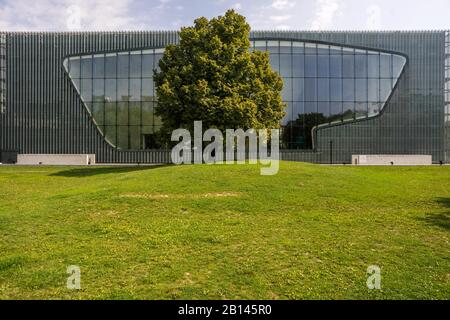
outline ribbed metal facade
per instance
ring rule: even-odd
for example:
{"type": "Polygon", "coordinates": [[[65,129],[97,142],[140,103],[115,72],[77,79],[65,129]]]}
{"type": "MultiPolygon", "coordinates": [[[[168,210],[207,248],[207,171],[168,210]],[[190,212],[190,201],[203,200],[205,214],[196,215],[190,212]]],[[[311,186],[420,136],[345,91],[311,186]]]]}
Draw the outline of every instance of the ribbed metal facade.
{"type": "MultiPolygon", "coordinates": [[[[63,64],[65,57],[90,53],[158,48],[178,42],[177,32],[94,32],[90,33],[6,33],[6,111],[0,115],[0,150],[16,150],[21,153],[50,154],[64,154],[93,153],[97,155],[97,161],[103,163],[158,163],[170,161],[170,153],[164,150],[120,151],[109,145],[95,125],[65,71],[63,64]]],[[[310,152],[288,150],[281,152],[285,160],[319,162],[330,162],[330,140],[333,146],[333,158],[335,162],[351,162],[351,154],[432,154],[434,162],[450,161],[447,153],[445,110],[445,32],[431,32],[253,32],[251,38],[256,39],[283,39],[313,41],[397,52],[408,57],[408,62],[393,94],[381,114],[375,118],[320,127],[316,132],[315,150],[310,152]]]]}

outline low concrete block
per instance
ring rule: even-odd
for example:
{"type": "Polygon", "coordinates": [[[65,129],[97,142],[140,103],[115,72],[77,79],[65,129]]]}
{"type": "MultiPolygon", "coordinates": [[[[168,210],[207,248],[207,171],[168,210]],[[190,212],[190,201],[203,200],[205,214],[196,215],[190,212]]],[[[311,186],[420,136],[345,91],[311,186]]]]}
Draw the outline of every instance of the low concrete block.
{"type": "Polygon", "coordinates": [[[95,164],[95,154],[19,154],[17,157],[17,164],[20,165],[86,165],[95,164]]]}
{"type": "Polygon", "coordinates": [[[428,165],[432,165],[432,155],[352,155],[352,164],[355,165],[367,165],[365,166],[374,165],[387,166],[391,165],[404,166],[428,165]]]}

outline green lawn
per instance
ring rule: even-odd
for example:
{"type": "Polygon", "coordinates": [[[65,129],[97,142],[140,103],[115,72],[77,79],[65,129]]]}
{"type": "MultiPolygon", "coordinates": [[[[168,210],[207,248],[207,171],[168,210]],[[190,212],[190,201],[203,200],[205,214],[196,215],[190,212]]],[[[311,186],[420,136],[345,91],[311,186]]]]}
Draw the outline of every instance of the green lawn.
{"type": "Polygon", "coordinates": [[[332,167],[298,163],[282,162],[277,176],[259,176],[259,167],[247,165],[156,167],[139,168],[73,167],[0,167],[0,299],[62,298],[67,299],[210,299],[450,299],[450,167],[332,167]],[[368,265],[379,265],[382,271],[382,291],[368,291],[366,284],[368,265]],[[66,267],[77,264],[81,269],[81,290],[75,291],[66,289],[66,267]]]}

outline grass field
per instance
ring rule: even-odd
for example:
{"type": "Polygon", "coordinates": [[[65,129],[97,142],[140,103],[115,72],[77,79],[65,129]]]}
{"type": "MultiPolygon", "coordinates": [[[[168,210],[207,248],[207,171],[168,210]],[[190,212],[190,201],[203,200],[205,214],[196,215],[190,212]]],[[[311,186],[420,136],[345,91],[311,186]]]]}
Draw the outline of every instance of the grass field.
{"type": "Polygon", "coordinates": [[[277,176],[259,176],[259,167],[250,165],[110,168],[104,167],[0,167],[0,299],[82,299],[317,299],[450,299],[450,167],[332,167],[298,163],[282,162],[277,176]],[[367,290],[367,269],[368,265],[379,265],[382,271],[382,290],[367,290]],[[81,291],[68,290],[66,269],[70,264],[81,267],[81,291]]]}

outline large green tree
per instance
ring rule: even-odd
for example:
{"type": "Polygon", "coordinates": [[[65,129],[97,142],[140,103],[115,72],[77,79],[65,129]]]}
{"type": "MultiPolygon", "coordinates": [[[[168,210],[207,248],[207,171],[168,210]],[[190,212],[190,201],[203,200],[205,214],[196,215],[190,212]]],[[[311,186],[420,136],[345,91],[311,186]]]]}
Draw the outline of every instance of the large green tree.
{"type": "Polygon", "coordinates": [[[178,45],[169,45],[159,63],[160,71],[154,74],[158,104],[155,112],[163,121],[162,135],[170,139],[169,133],[174,129],[183,128],[192,130],[194,121],[202,120],[204,128],[215,128],[219,129],[278,128],[285,113],[285,105],[282,101],[281,92],[283,85],[282,78],[270,67],[268,52],[250,51],[250,27],[243,16],[238,14],[233,10],[228,10],[225,15],[209,20],[203,17],[196,19],[193,26],[182,28],[179,33],[180,41],[178,45]]]}

